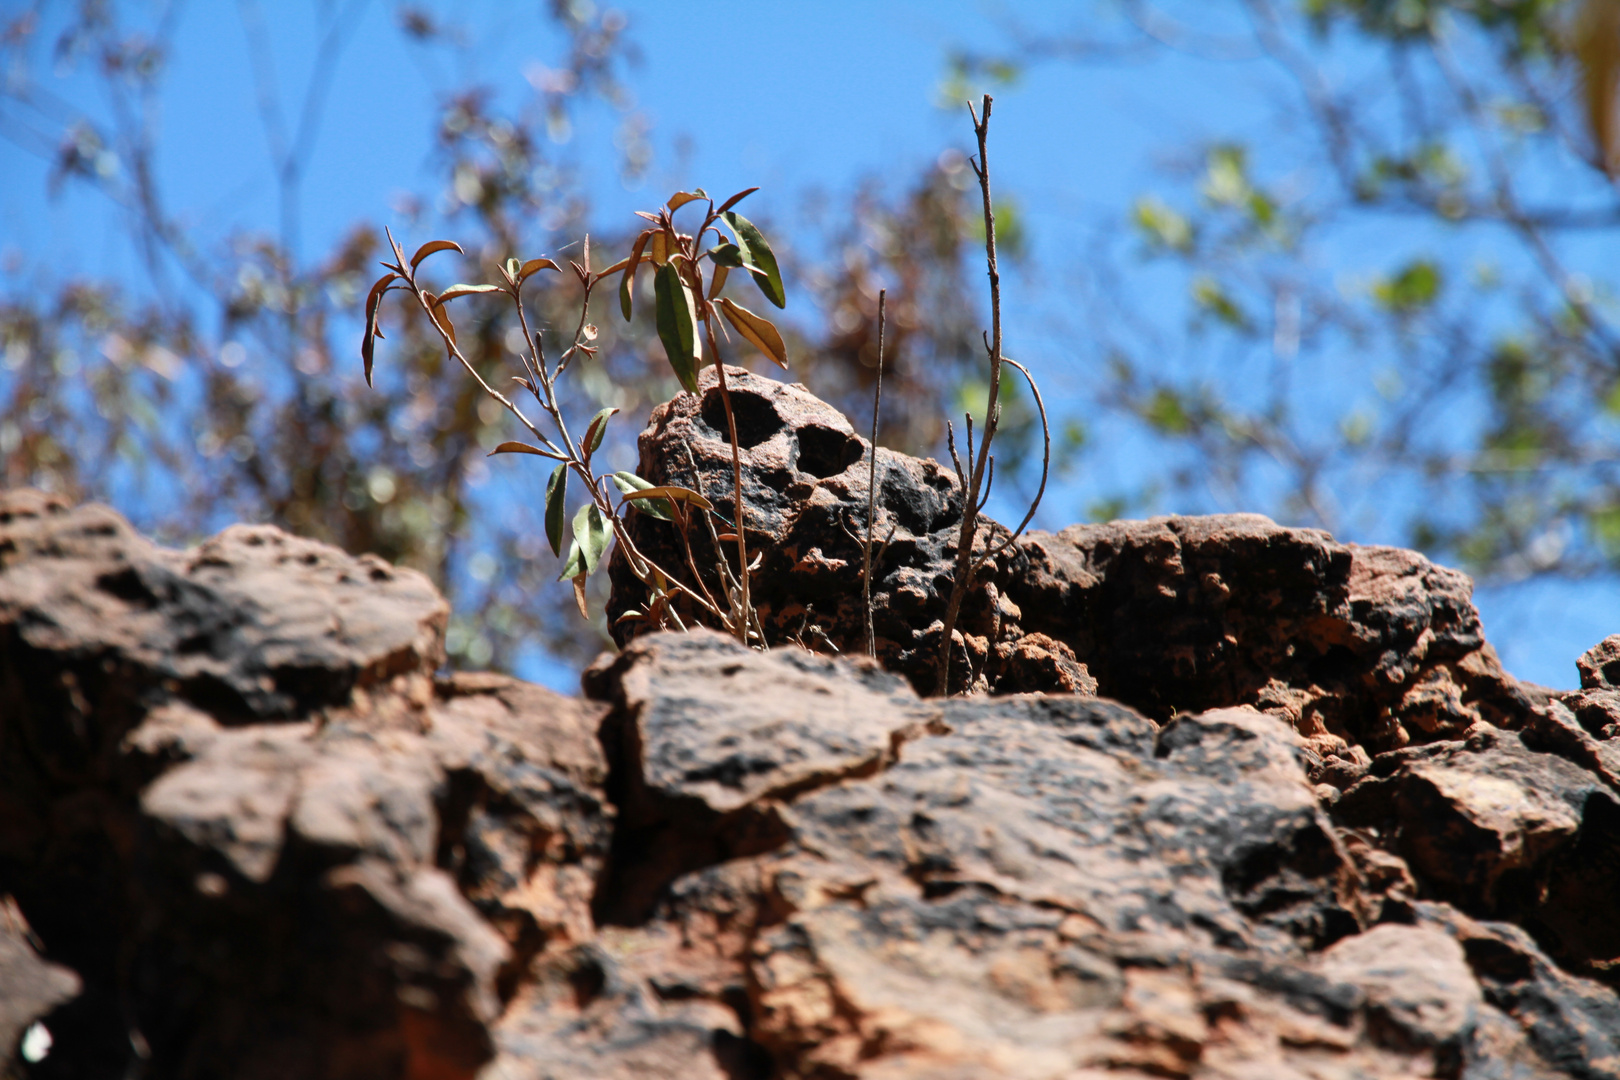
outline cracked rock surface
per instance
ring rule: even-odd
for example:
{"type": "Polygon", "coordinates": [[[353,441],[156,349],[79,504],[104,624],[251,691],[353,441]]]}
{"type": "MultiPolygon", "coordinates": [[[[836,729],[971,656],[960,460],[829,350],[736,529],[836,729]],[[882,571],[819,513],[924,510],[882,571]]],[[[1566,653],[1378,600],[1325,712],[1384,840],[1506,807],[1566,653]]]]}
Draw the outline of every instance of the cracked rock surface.
{"type": "MultiPolygon", "coordinates": [[[[1620,748],[1610,715],[1620,637],[1581,658],[1582,690],[1563,694],[1517,683],[1494,662],[1461,576],[1397,549],[1359,548],[1248,516],[1115,523],[1027,537],[984,585],[978,677],[1040,693],[919,698],[903,655],[927,643],[893,628],[881,665],[781,647],[757,654],[713,632],[641,635],[593,666],[575,698],[498,675],[440,674],[445,604],[423,577],[266,528],[234,528],[188,552],[158,548],[104,507],[71,507],[37,492],[0,492],[0,1077],[590,1078],[1088,1080],[1115,1078],[1620,1078],[1620,748]],[[1068,665],[1085,664],[1084,693],[1059,692],[1068,665]],[[20,1051],[36,1022],[52,1036],[47,1053],[20,1051]]],[[[761,528],[806,540],[812,511],[834,519],[865,473],[846,468],[791,496],[761,528]]],[[[921,525],[885,572],[886,590],[928,575],[948,531],[921,525]]],[[[893,473],[932,491],[927,463],[899,463],[893,473]]],[[[789,466],[807,452],[776,429],[789,466]]]]}

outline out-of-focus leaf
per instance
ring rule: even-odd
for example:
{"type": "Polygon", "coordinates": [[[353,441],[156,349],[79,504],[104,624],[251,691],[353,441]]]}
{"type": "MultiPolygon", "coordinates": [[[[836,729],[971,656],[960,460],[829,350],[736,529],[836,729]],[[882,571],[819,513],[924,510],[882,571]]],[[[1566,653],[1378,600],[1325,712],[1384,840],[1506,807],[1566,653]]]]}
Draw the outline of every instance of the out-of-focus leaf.
{"type": "Polygon", "coordinates": [[[1184,434],[1192,428],[1192,421],[1180,397],[1173,389],[1162,387],[1156,390],[1140,411],[1143,419],[1163,434],[1184,434]]]}
{"type": "Polygon", "coordinates": [[[535,273],[545,269],[561,273],[561,267],[549,258],[536,258],[524,262],[515,276],[518,282],[522,283],[535,273]]]}
{"type": "Polygon", "coordinates": [[[1251,324],[1247,316],[1219,281],[1207,275],[1199,275],[1192,284],[1193,299],[1200,309],[1214,315],[1218,320],[1235,329],[1243,330],[1249,328],[1251,324]]]}
{"type": "Polygon", "coordinates": [[[735,236],[744,265],[748,267],[762,293],[778,308],[785,308],[785,292],[779,269],[773,251],[757,227],[741,215],[728,211],[721,216],[735,236]]]}
{"type": "Polygon", "coordinates": [[[756,185],[737,193],[732,196],[723,202],[719,208],[718,212],[722,214],[730,210],[737,204],[745,198],[759,189],[756,185]]]}
{"type": "Polygon", "coordinates": [[[1615,117],[1616,96],[1620,86],[1620,3],[1615,0],[1584,0],[1571,25],[1571,49],[1581,70],[1583,95],[1589,131],[1599,151],[1602,165],[1612,177],[1620,174],[1620,132],[1616,132],[1615,117]]]}
{"type": "Polygon", "coordinates": [[[709,253],[713,262],[718,267],[735,268],[744,266],[741,250],[736,244],[724,243],[712,248],[709,253]]]}
{"type": "Polygon", "coordinates": [[[1392,277],[1384,279],[1374,284],[1373,295],[1380,304],[1396,313],[1410,314],[1428,307],[1436,301],[1442,284],[1441,270],[1433,260],[1419,258],[1409,263],[1392,277]]]}
{"type": "Polygon", "coordinates": [[[575,516],[573,523],[575,543],[579,544],[586,575],[596,572],[610,539],[610,533],[595,502],[591,501],[582,506],[575,516]]]}
{"type": "Polygon", "coordinates": [[[484,284],[477,285],[467,284],[455,284],[438,296],[438,303],[442,304],[462,296],[473,294],[500,293],[504,294],[506,291],[497,286],[484,284]]]}
{"type": "Polygon", "coordinates": [[[446,240],[434,240],[421,246],[412,257],[410,265],[413,270],[417,268],[422,261],[431,254],[446,250],[454,250],[460,253],[465,254],[457,242],[446,240]]]}
{"type": "Polygon", "coordinates": [[[632,297],[635,274],[648,240],[654,235],[653,230],[644,230],[638,237],[624,270],[619,289],[619,297],[621,312],[626,321],[630,320],[632,313],[632,297]]]}
{"type": "Polygon", "coordinates": [[[591,421],[582,440],[584,458],[588,463],[595,451],[599,448],[605,434],[607,420],[620,410],[614,406],[599,411],[591,421]]]}
{"type": "Polygon", "coordinates": [[[1194,239],[1194,229],[1188,218],[1155,197],[1148,196],[1137,199],[1133,210],[1133,220],[1151,245],[1179,252],[1191,251],[1194,239]]]}
{"type": "Polygon", "coordinates": [[[722,312],[733,327],[745,338],[785,369],[788,367],[788,359],[784,341],[776,327],[769,321],[751,312],[727,298],[720,298],[719,303],[722,312]]]}
{"type": "Polygon", "coordinates": [[[653,233],[648,254],[654,264],[661,267],[668,262],[670,254],[669,238],[667,233],[660,230],[653,233]]]}
{"type": "Polygon", "coordinates": [[[1209,150],[1205,176],[1201,186],[1203,195],[1214,205],[1235,206],[1245,201],[1252,189],[1247,170],[1247,151],[1241,146],[1230,144],[1214,146],[1209,150]]]}
{"type": "Polygon", "coordinates": [[[508,441],[500,444],[486,456],[491,456],[504,453],[521,453],[535,455],[549,458],[553,460],[561,460],[558,455],[537,447],[517,441],[508,441]]]}
{"type": "Polygon", "coordinates": [[[700,353],[696,336],[696,310],[690,291],[673,264],[667,263],[660,267],[655,278],[655,298],[657,330],[670,364],[683,388],[694,394],[698,392],[696,376],[700,353]]]}
{"type": "Polygon", "coordinates": [[[562,537],[564,527],[568,468],[565,463],[560,463],[553,471],[548,480],[545,499],[545,529],[548,542],[554,554],[560,556],[562,537]]]}
{"type": "Polygon", "coordinates": [[[368,296],[366,307],[366,328],[362,348],[365,378],[368,386],[372,386],[372,377],[374,357],[374,339],[383,336],[377,325],[377,318],[381,300],[391,283],[399,277],[396,273],[388,273],[375,282],[368,296]]]}
{"type": "Polygon", "coordinates": [[[582,617],[589,620],[590,616],[585,589],[585,585],[588,575],[579,573],[572,578],[572,588],[577,607],[582,617]]]}

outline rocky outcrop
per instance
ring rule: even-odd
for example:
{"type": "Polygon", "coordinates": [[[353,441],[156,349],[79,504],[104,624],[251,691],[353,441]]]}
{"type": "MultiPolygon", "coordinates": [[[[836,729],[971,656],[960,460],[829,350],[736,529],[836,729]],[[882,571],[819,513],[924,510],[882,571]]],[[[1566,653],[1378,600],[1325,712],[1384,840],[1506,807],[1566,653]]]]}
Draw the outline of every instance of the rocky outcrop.
{"type": "MultiPolygon", "coordinates": [[[[861,576],[867,526],[871,449],[843,415],[796,384],[784,384],[728,367],[743,473],[746,538],[761,560],[751,585],[768,639],[845,653],[865,653],[861,576]]],[[[887,669],[907,675],[920,690],[931,693],[963,509],[955,474],[933,462],[879,449],[874,541],[873,614],[878,657],[887,669]]],[[[1026,634],[1002,590],[1017,552],[1008,551],[994,559],[963,603],[953,690],[1095,692],[1096,685],[1068,646],[1041,633],[1026,634]]],[[[731,452],[723,402],[711,367],[700,378],[701,395],[682,394],[655,409],[640,439],[640,475],[653,483],[685,486],[708,496],[726,522],[735,522],[731,452]]],[[[639,513],[630,519],[637,547],[670,572],[684,572],[689,565],[685,546],[673,525],[639,513]]],[[[646,591],[617,554],[611,566],[614,589],[607,613],[620,645],[648,627],[619,617],[645,603],[646,591]]],[[[692,528],[688,536],[695,565],[714,597],[726,596],[717,577],[715,549],[706,529],[692,528]]],[[[987,542],[994,548],[1008,532],[992,522],[987,542]]],[[[699,621],[688,607],[686,622],[699,621]]]]}
{"type": "MultiPolygon", "coordinates": [[[[1407,550],[1344,544],[1317,530],[1283,528],[1255,514],[1117,522],[1029,534],[989,563],[964,607],[956,687],[996,692],[1102,693],[1162,721],[1179,712],[1249,705],[1285,718],[1343,778],[1365,766],[1367,754],[1462,736],[1478,721],[1517,730],[1546,698],[1507,677],[1482,633],[1467,577],[1407,550]]],[[[761,561],[753,590],[771,641],[796,641],[825,652],[864,652],[861,580],[871,449],[842,415],[804,390],[731,369],[750,540],[761,561]]],[[[961,495],[954,474],[937,463],[879,450],[873,610],[879,660],[929,694],[960,525],[961,495]]],[[[731,462],[723,404],[710,372],[702,396],[682,395],[656,409],[640,439],[641,475],[653,481],[701,490],[732,520],[731,462]]],[[[687,554],[671,524],[636,514],[631,522],[639,546],[665,567],[685,567],[687,554]]],[[[647,624],[616,619],[645,600],[644,591],[621,560],[614,563],[610,620],[621,645],[647,624]]],[[[1603,687],[1572,704],[1590,729],[1620,720],[1620,691],[1603,687]]],[[[715,564],[707,531],[694,529],[690,538],[699,570],[715,564]]],[[[993,523],[984,542],[998,547],[1007,530],[993,523]]]]}
{"type": "MultiPolygon", "coordinates": [[[[949,554],[948,509],[890,542],[882,663],[827,655],[850,624],[843,567],[812,569],[810,538],[863,501],[861,469],[787,483],[776,518],[760,514],[761,539],[800,545],[766,590],[772,628],[807,621],[785,606],[796,575],[827,575],[822,650],[749,651],[709,631],[640,636],[592,666],[576,699],[500,676],[441,673],[445,604],[421,576],[265,528],[234,528],[186,552],[154,546],[111,511],[26,492],[0,493],[0,1074],[31,1077],[812,1078],[1620,1077],[1620,743],[1588,714],[1608,707],[1612,639],[1582,659],[1583,690],[1566,695],[1517,684],[1495,663],[1461,577],[1406,551],[1360,548],[1249,516],[1126,522],[1030,536],[987,578],[962,642],[980,684],[1101,690],[923,698],[907,665],[929,645],[896,606],[907,583],[927,580],[925,617],[949,554]]],[[[897,462],[883,490],[890,516],[930,487],[928,464],[897,462]]],[[[811,446],[777,431],[790,466],[811,446]]]]}

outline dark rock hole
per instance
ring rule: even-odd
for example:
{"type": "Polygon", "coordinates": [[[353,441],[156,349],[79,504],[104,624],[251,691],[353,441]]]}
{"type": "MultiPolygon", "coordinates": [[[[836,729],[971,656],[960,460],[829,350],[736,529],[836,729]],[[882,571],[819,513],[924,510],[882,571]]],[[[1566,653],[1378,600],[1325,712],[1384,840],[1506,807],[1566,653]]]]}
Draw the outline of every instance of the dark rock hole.
{"type": "MultiPolygon", "coordinates": [[[[736,421],[739,447],[747,449],[768,440],[785,426],[774,406],[767,398],[749,391],[734,390],[730,393],[733,414],[736,421]]],[[[723,439],[729,440],[729,430],[723,398],[717,386],[705,395],[700,411],[703,422],[723,439]]]]}
{"type": "Polygon", "coordinates": [[[820,479],[837,475],[864,458],[864,449],[859,439],[838,430],[820,425],[806,425],[796,431],[799,448],[797,466],[799,470],[820,479]]]}
{"type": "Polygon", "coordinates": [[[603,966],[594,958],[586,957],[566,976],[574,993],[576,1007],[582,1010],[599,997],[606,986],[607,975],[603,966]]]}

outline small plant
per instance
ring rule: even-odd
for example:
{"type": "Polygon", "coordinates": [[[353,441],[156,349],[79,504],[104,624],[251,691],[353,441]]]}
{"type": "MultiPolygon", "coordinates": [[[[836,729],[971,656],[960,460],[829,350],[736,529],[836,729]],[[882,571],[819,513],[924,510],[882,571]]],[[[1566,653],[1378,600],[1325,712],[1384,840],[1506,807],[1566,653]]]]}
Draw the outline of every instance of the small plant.
{"type": "Polygon", "coordinates": [[[942,640],[936,668],[936,694],[948,694],[953,632],[963,602],[978,572],[988,561],[1011,546],[1033,518],[1043,497],[1050,466],[1050,428],[1040,391],[1027,368],[1003,354],[1000,284],[996,247],[996,231],[988,157],[988,131],[993,99],[988,93],[982,97],[981,114],[969,109],[978,145],[978,159],[969,159],[981,189],[991,307],[992,329],[983,339],[989,362],[989,389],[984,424],[976,458],[974,452],[972,414],[965,415],[966,449],[971,471],[964,471],[953,428],[947,424],[948,449],[963,493],[963,509],[952,587],[942,625],[942,640]],[[1043,431],[1043,461],[1040,485],[1022,522],[996,545],[975,555],[980,516],[994,482],[994,456],[989,452],[1000,422],[999,394],[1003,364],[1012,366],[1028,380],[1038,408],[1043,431]]]}
{"type": "Polygon", "coordinates": [[[652,225],[640,233],[627,257],[599,271],[592,268],[589,236],[584,242],[580,261],[568,263],[582,289],[571,344],[553,361],[547,360],[540,335],[530,329],[522,294],[524,283],[537,272],[563,272],[552,258],[507,259],[498,284],[456,284],[436,294],[421,283],[418,273],[425,259],[444,250],[463,251],[453,240],[433,240],[421,246],[409,260],[389,232],[394,257],[368,294],[362,354],[367,382],[371,382],[381,300],[389,291],[407,291],[436,328],[449,353],[494,401],[512,414],[536,442],[504,441],[491,453],[526,453],[557,461],[545,488],[545,532],[553,553],[561,556],[571,475],[583,485],[587,497],[572,517],[572,533],[560,579],[571,579],[580,613],[588,618],[584,587],[616,540],[627,566],[648,591],[648,601],[620,619],[646,619],[656,626],[686,628],[672,601],[681,596],[746,645],[768,647],[751,595],[749,576],[758,564],[749,560],[737,428],[716,332],[722,322],[786,369],[788,358],[782,336],[771,322],[721,294],[731,270],[747,270],[764,296],[778,308],[785,306],[784,284],[772,249],[760,231],[732,208],[758,188],[748,188],[717,205],[703,190],[676,192],[657,213],[637,212],[652,225]],[[726,521],[701,493],[679,486],[654,486],[630,471],[600,472],[594,459],[616,408],[601,409],[575,438],[562,411],[557,387],[570,365],[595,356],[598,331],[589,319],[593,292],[604,279],[619,274],[618,299],[624,319],[631,319],[636,276],[644,261],[653,268],[656,329],[674,373],[685,391],[696,394],[698,372],[707,357],[715,363],[731,450],[736,521],[726,521]],[[461,352],[447,305],[471,295],[502,295],[514,306],[524,338],[523,374],[513,380],[534,398],[554,429],[549,436],[508,396],[489,384],[461,352]],[[685,549],[687,580],[639,552],[624,522],[631,509],[673,523],[685,549]],[[701,523],[712,538],[715,564],[706,578],[694,556],[689,532],[701,523]],[[675,216],[684,206],[704,206],[701,225],[691,234],[677,230],[675,216]],[[735,544],[735,567],[722,554],[726,541],[735,544]],[[702,247],[711,232],[717,243],[702,247]]]}
{"type": "MultiPolygon", "coordinates": [[[[521,290],[534,273],[563,271],[551,258],[508,259],[496,284],[457,284],[435,294],[417,276],[425,259],[441,251],[462,249],[449,239],[423,244],[410,259],[389,233],[394,258],[368,294],[362,356],[370,385],[381,300],[391,290],[407,291],[426,315],[449,352],[490,397],[513,415],[536,441],[503,442],[491,452],[537,455],[557,462],[545,487],[545,532],[553,552],[561,557],[571,476],[583,485],[587,497],[572,516],[572,533],[559,580],[571,579],[580,613],[589,618],[584,585],[616,542],[627,567],[647,590],[648,600],[620,620],[646,620],[656,627],[687,628],[674,602],[682,598],[746,645],[769,647],[749,582],[760,561],[749,559],[739,433],[718,341],[728,327],[786,369],[788,358],[782,336],[770,321],[721,294],[732,270],[745,270],[772,305],[785,306],[785,291],[774,253],[759,229],[732,209],[757,188],[748,188],[717,205],[702,189],[677,192],[656,213],[638,212],[651,225],[638,235],[628,256],[601,270],[593,270],[588,236],[580,260],[568,263],[581,288],[578,317],[569,346],[552,362],[529,324],[521,290]],[[617,273],[620,312],[630,320],[637,272],[645,262],[653,268],[655,327],[672,369],[685,392],[698,393],[698,372],[705,361],[714,362],[731,454],[735,521],[727,521],[700,492],[673,485],[655,486],[629,471],[600,472],[594,459],[616,408],[601,409],[575,438],[562,411],[557,386],[571,365],[594,357],[598,333],[589,316],[594,290],[617,273]],[[514,307],[524,337],[523,374],[513,380],[536,401],[554,429],[549,436],[509,397],[488,383],[460,350],[447,304],[471,295],[503,295],[514,307]],[[660,566],[637,547],[625,522],[631,510],[671,522],[680,538],[685,567],[660,566]],[[699,526],[708,532],[714,564],[706,573],[695,556],[690,532],[699,526]],[[687,206],[703,207],[701,222],[693,234],[679,231],[674,216],[687,206]],[[735,564],[724,554],[727,543],[735,546],[735,564]]],[[[954,628],[964,599],[983,565],[1013,544],[1036,512],[1046,485],[1050,462],[1050,432],[1043,400],[1027,368],[1002,354],[1000,284],[987,149],[991,97],[983,97],[982,118],[970,108],[980,153],[972,163],[982,194],[993,330],[984,336],[990,374],[987,413],[975,455],[972,415],[966,415],[967,469],[960,460],[954,429],[947,424],[948,446],[962,492],[963,512],[937,667],[937,693],[948,693],[954,628]],[[992,547],[980,531],[981,514],[995,478],[991,450],[1000,419],[999,392],[1003,365],[1014,367],[1029,381],[1042,421],[1044,444],[1041,485],[1022,523],[992,547]]],[[[879,381],[873,408],[873,442],[862,571],[866,653],[876,656],[871,595],[877,484],[876,449],[886,294],[879,294],[879,381]]]]}

